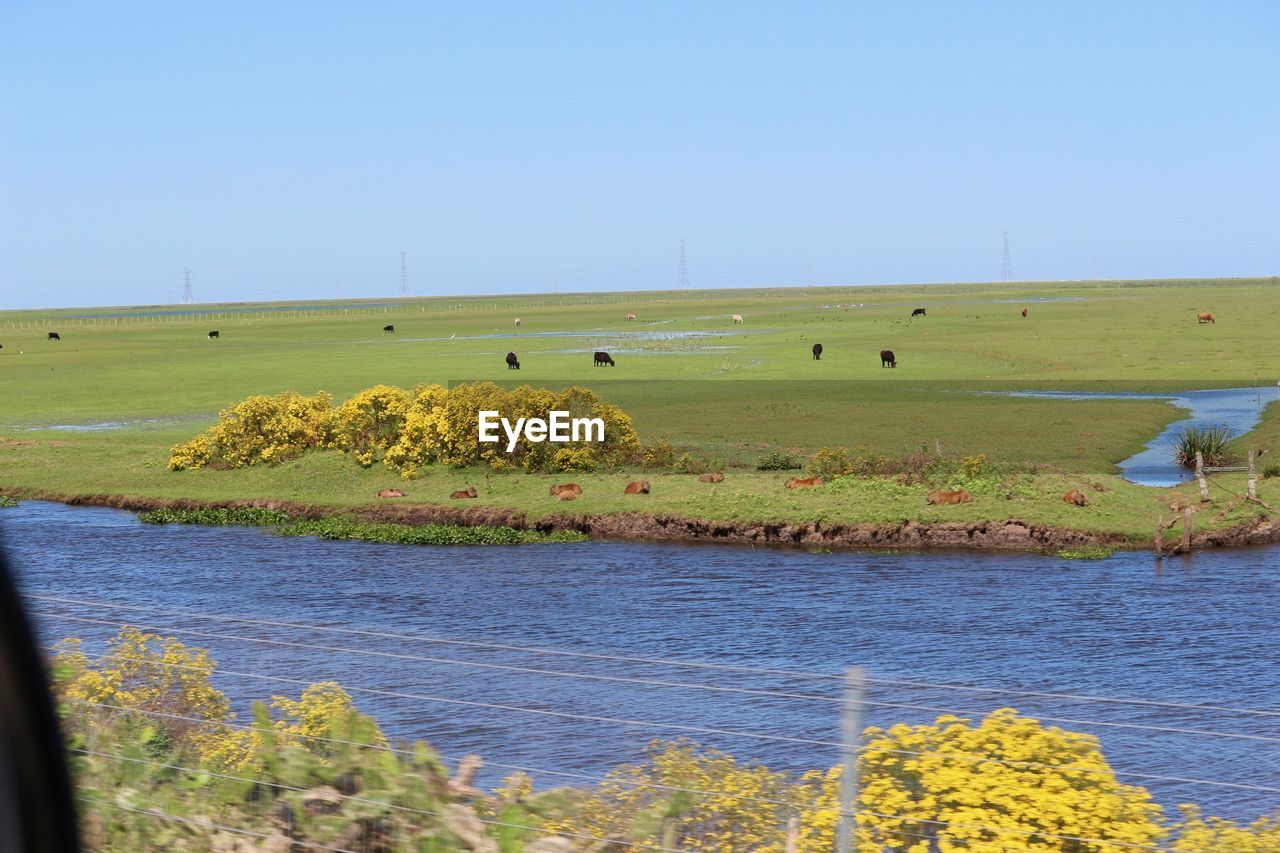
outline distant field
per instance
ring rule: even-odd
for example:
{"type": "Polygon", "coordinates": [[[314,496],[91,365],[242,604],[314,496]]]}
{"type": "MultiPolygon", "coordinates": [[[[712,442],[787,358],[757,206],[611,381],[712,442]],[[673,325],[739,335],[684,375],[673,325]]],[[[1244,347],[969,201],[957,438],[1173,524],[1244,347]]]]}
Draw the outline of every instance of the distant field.
{"type": "Polygon", "coordinates": [[[162,470],[166,448],[212,424],[219,408],[252,394],[326,390],[339,399],[374,383],[409,385],[483,379],[549,386],[589,385],[633,415],[643,440],[664,438],[725,466],[748,466],[771,449],[806,454],[822,447],[862,447],[892,455],[924,447],[1068,473],[1105,474],[1177,416],[1170,404],[1147,400],[1069,401],[999,397],[981,390],[1053,389],[1162,390],[1261,384],[1271,387],[1280,374],[1280,288],[1275,279],[1255,280],[819,288],[424,299],[290,305],[199,306],[200,315],[168,314],[178,306],[0,313],[0,477],[0,485],[29,488],[96,485],[95,491],[203,491],[228,476],[267,490],[271,472],[171,474],[162,470]],[[591,353],[598,348],[613,352],[618,367],[593,367],[591,353]],[[508,349],[518,353],[523,370],[510,373],[502,360],[508,349]],[[898,368],[880,367],[879,350],[893,349],[898,368]],[[1197,324],[1198,311],[1212,311],[1216,324],[1197,324]],[[825,347],[821,362],[809,354],[816,341],[825,347]],[[915,307],[926,308],[928,317],[908,319],[915,307]]]}

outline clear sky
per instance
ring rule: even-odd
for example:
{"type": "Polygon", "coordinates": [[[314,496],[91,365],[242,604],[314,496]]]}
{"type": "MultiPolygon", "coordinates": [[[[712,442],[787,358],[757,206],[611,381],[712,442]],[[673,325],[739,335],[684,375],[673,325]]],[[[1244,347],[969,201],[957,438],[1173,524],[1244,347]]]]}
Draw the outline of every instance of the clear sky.
{"type": "Polygon", "coordinates": [[[1270,275],[1280,267],[1280,2],[1261,2],[725,3],[159,3],[6,1],[0,11],[0,307],[161,303],[181,297],[183,267],[191,267],[196,301],[387,296],[399,288],[400,251],[406,251],[414,295],[675,287],[681,237],[687,240],[689,273],[694,287],[993,280],[1001,273],[1001,231],[1009,231],[1015,275],[1027,279],[1270,275]]]}

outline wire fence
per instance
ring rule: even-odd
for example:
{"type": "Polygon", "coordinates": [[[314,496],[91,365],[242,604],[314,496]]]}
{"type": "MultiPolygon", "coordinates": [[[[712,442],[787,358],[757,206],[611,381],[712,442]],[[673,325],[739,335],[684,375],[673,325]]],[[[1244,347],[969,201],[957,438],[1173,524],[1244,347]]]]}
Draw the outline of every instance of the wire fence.
{"type": "MultiPolygon", "coordinates": [[[[76,635],[104,652],[116,631],[126,625],[209,649],[213,659],[236,664],[213,668],[176,660],[132,659],[138,665],[208,677],[230,696],[248,698],[298,690],[319,682],[336,681],[398,739],[422,738],[442,748],[439,759],[460,768],[476,753],[490,768],[589,789],[611,781],[606,767],[568,757],[563,765],[516,758],[529,731],[545,738],[592,740],[597,755],[614,751],[619,763],[637,758],[637,746],[656,738],[689,738],[731,754],[754,756],[783,746],[815,760],[809,766],[823,767],[848,743],[835,736],[840,712],[847,702],[839,673],[642,656],[343,625],[321,624],[34,593],[27,598],[47,640],[76,635]],[[656,707],[642,696],[663,696],[668,716],[635,712],[656,707]],[[554,686],[529,691],[538,701],[515,700],[530,682],[554,686]],[[424,708],[453,709],[462,721],[446,719],[424,708]],[[772,709],[801,707],[784,715],[772,709]]],[[[858,710],[920,719],[946,715],[977,719],[1009,703],[1076,709],[1065,714],[1034,713],[1035,719],[1098,733],[1118,731],[1148,739],[1154,752],[1194,740],[1246,743],[1267,757],[1259,767],[1280,767],[1280,709],[982,685],[871,676],[858,710]],[[946,701],[910,701],[917,694],[946,701]]],[[[1234,791],[1272,798],[1280,792],[1280,782],[1262,774],[1250,779],[1153,772],[1149,768],[1035,760],[1023,756],[942,749],[900,749],[862,741],[856,752],[960,766],[1000,767],[1089,779],[1108,773],[1127,783],[1183,791],[1234,791]]],[[[929,831],[919,836],[920,817],[859,808],[860,814],[897,824],[899,836],[929,838],[946,831],[982,832],[987,840],[974,839],[975,849],[1019,849],[1018,838],[1032,836],[1106,849],[1167,849],[1157,845],[1044,830],[1013,829],[971,820],[926,820],[929,831]]],[[[667,795],[719,798],[776,807],[796,820],[822,805],[695,785],[661,783],[632,777],[627,784],[667,795]]],[[[93,714],[135,715],[199,725],[207,719],[158,708],[139,708],[107,701],[69,699],[93,714]]],[[[202,768],[81,746],[83,757],[116,764],[149,763],[176,773],[211,775],[202,768]]],[[[413,756],[409,747],[347,740],[330,735],[306,734],[307,741],[413,756]]],[[[569,842],[655,849],[671,848],[586,834],[559,833],[569,842]]],[[[484,826],[537,833],[537,825],[483,818],[484,826]]],[[[138,816],[192,823],[193,818],[134,808],[138,816]]],[[[226,773],[227,781],[279,784],[264,777],[226,773]]],[[[365,806],[406,810],[351,794],[342,799],[365,806]]],[[[252,733],[256,725],[232,719],[226,727],[252,733]]],[[[446,814],[419,809],[419,817],[446,818],[446,814]]],[[[237,831],[210,821],[209,831],[237,831]]],[[[371,849],[365,837],[353,849],[371,849]]]]}

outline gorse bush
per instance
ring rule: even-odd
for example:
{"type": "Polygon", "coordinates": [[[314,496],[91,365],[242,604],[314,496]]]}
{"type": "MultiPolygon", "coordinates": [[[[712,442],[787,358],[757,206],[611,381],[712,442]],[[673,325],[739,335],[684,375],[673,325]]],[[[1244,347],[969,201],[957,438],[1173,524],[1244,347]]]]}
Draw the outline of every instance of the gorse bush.
{"type": "MultiPolygon", "coordinates": [[[[540,789],[527,773],[512,773],[489,795],[468,785],[459,788],[436,753],[425,742],[392,745],[371,717],[360,714],[347,691],[333,681],[307,685],[297,698],[278,696],[254,704],[251,721],[237,721],[228,698],[211,683],[218,667],[205,650],[126,626],[97,661],[86,656],[78,639],[63,640],[53,661],[53,690],[59,702],[88,849],[118,851],[149,849],[212,851],[240,850],[245,836],[256,836],[253,849],[446,850],[526,851],[539,839],[558,835],[571,841],[568,848],[543,844],[538,849],[589,849],[579,841],[604,837],[613,847],[782,853],[787,848],[788,819],[796,817],[800,853],[829,853],[839,818],[842,765],[798,774],[777,770],[684,740],[652,742],[639,761],[617,767],[592,787],[540,789]]],[[[853,849],[862,853],[918,853],[996,848],[1067,853],[1119,848],[1268,853],[1280,849],[1280,814],[1246,824],[1205,816],[1193,805],[1180,806],[1181,818],[1168,819],[1144,788],[1120,783],[1093,736],[1041,725],[1007,707],[976,721],[944,714],[932,723],[865,729],[859,765],[858,813],[853,849]]]]}
{"type": "Polygon", "coordinates": [[[292,391],[272,396],[253,396],[220,412],[218,423],[205,432],[189,441],[172,447],[168,467],[172,470],[194,469],[207,466],[218,468],[240,468],[258,463],[274,464],[297,457],[309,449],[328,446],[332,440],[333,418],[332,397],[323,391],[309,398],[292,391]]]}
{"type": "Polygon", "coordinates": [[[571,387],[558,392],[524,386],[508,390],[490,382],[461,384],[450,389],[435,385],[419,386],[410,391],[383,384],[364,390],[334,408],[328,393],[306,398],[296,393],[252,397],[221,412],[218,423],[201,435],[170,449],[169,469],[240,468],[259,463],[276,463],[295,458],[308,450],[330,448],[352,455],[359,464],[369,467],[379,460],[410,480],[424,467],[435,464],[462,466],[485,464],[497,470],[514,467],[530,471],[587,471],[631,461],[642,451],[632,421],[622,409],[604,401],[587,388],[571,387]],[[510,452],[505,437],[495,443],[480,442],[478,432],[479,411],[496,411],[513,423],[520,418],[548,418],[551,411],[567,411],[570,418],[598,418],[604,423],[604,441],[534,442],[521,435],[510,452]]]}
{"type": "Polygon", "coordinates": [[[1230,457],[1228,446],[1232,436],[1230,428],[1225,425],[1214,427],[1205,427],[1189,426],[1182,430],[1175,442],[1174,451],[1174,459],[1181,467],[1195,468],[1197,451],[1201,454],[1205,465],[1216,466],[1228,464],[1230,457]]]}

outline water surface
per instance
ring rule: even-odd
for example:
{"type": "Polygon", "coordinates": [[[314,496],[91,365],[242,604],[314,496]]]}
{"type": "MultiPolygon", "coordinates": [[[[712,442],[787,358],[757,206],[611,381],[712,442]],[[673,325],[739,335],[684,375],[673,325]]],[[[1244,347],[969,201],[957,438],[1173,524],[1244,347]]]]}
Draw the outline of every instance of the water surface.
{"type": "MultiPolygon", "coordinates": [[[[867,724],[932,721],[935,707],[979,714],[1007,705],[1100,736],[1106,755],[1127,781],[1147,786],[1164,806],[1195,801],[1220,814],[1246,819],[1276,808],[1280,793],[1226,786],[1280,787],[1280,548],[1217,551],[1158,564],[1145,552],[1086,562],[1026,554],[968,553],[884,554],[608,543],[501,548],[433,548],[282,538],[260,529],[141,525],[130,512],[26,502],[0,512],[0,523],[25,594],[157,608],[159,613],[31,598],[45,643],[70,635],[85,637],[91,652],[125,620],[207,647],[228,674],[216,677],[243,716],[249,699],[299,692],[297,681],[338,680],[394,737],[425,738],[451,759],[475,751],[490,761],[483,781],[494,784],[506,771],[494,762],[565,772],[598,773],[639,756],[652,737],[688,735],[737,755],[796,770],[837,763],[839,681],[830,678],[855,663],[880,679],[1271,710],[1265,714],[977,692],[876,682],[867,694],[867,724]],[[695,669],[666,664],[540,654],[484,644],[789,670],[797,675],[695,669]],[[697,689],[707,685],[800,694],[791,698],[697,689]],[[216,619],[235,616],[308,625],[300,629],[216,619]],[[552,675],[536,670],[633,679],[621,682],[552,675]],[[407,640],[388,635],[442,638],[482,645],[407,640]],[[695,733],[663,725],[716,729],[739,734],[695,733]],[[630,724],[556,715],[633,720],[630,724]]],[[[536,773],[540,785],[579,781],[536,773]]]]}

